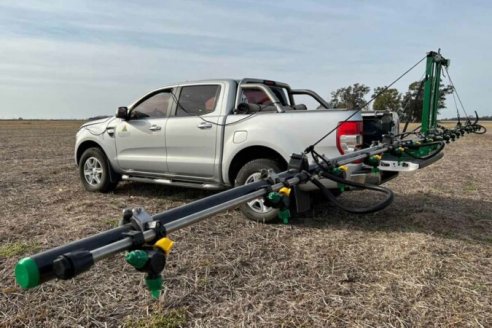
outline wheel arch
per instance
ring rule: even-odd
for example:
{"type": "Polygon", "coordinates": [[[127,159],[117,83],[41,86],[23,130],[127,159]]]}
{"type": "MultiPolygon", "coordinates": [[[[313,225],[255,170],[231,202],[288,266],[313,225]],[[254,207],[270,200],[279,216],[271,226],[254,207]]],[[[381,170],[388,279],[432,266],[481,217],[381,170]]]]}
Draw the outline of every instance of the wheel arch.
{"type": "Polygon", "coordinates": [[[96,142],[91,140],[88,140],[83,142],[77,147],[76,156],[76,164],[78,165],[80,164],[80,160],[82,156],[82,155],[87,149],[95,147],[101,149],[101,150],[107,158],[108,158],[107,154],[101,146],[101,145],[96,142]]]}
{"type": "Polygon", "coordinates": [[[239,171],[243,165],[252,160],[262,158],[271,159],[278,163],[280,169],[284,171],[287,167],[287,161],[283,157],[283,156],[276,151],[268,147],[264,146],[251,146],[242,150],[235,155],[229,167],[228,173],[229,183],[234,186],[234,181],[239,171]]]}

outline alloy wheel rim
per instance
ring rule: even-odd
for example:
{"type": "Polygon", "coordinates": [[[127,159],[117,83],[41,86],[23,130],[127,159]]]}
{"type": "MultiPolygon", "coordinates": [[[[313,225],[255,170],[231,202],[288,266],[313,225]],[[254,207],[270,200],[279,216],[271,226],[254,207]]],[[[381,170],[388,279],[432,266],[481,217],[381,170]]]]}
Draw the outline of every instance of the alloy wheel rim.
{"type": "Polygon", "coordinates": [[[88,184],[92,186],[96,186],[101,183],[102,178],[103,174],[103,167],[101,162],[95,157],[90,157],[85,161],[83,171],[84,169],[84,176],[85,180],[88,184]]]}
{"type": "MultiPolygon", "coordinates": [[[[266,206],[264,203],[264,198],[260,197],[247,202],[247,205],[255,212],[261,214],[266,214],[272,211],[272,207],[266,206]]],[[[258,172],[256,172],[252,174],[246,179],[245,184],[247,184],[255,182],[260,180],[262,175],[258,172]]]]}

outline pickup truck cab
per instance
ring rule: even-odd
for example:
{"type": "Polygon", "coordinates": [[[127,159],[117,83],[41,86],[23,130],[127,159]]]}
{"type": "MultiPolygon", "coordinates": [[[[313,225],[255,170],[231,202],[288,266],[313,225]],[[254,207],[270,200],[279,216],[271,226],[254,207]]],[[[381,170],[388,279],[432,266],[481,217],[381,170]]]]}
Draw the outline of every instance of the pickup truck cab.
{"type": "MultiPolygon", "coordinates": [[[[125,180],[204,189],[224,189],[258,180],[262,169],[268,169],[279,172],[285,170],[292,153],[299,153],[329,131],[336,128],[334,132],[316,146],[317,152],[331,158],[363,147],[365,135],[373,141],[380,139],[383,133],[398,132],[398,119],[390,113],[362,114],[353,110],[341,110],[329,109],[329,104],[314,91],[302,89],[291,89],[288,84],[260,79],[221,79],[180,83],[164,87],[151,92],[127,107],[119,107],[116,116],[84,123],[76,135],[75,160],[78,166],[82,183],[87,190],[105,192],[112,191],[120,180],[125,180]],[[300,97],[308,97],[318,105],[309,110],[304,104],[295,101],[300,97]],[[349,120],[338,125],[353,114],[349,120]]],[[[391,172],[375,174],[361,163],[347,165],[346,179],[379,184],[398,173],[391,172]]],[[[277,216],[275,210],[264,205],[262,199],[249,202],[242,207],[243,213],[251,219],[267,221],[277,216]]],[[[337,189],[336,183],[325,181],[329,188],[337,189]]],[[[315,187],[304,185],[307,192],[315,187]]]]}

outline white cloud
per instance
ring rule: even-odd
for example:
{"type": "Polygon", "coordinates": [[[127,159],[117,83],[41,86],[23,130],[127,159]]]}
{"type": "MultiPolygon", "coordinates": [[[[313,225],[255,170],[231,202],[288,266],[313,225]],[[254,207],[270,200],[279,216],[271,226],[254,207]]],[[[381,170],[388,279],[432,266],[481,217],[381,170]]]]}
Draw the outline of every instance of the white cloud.
{"type": "MultiPolygon", "coordinates": [[[[286,81],[297,87],[313,88],[325,97],[336,88],[357,82],[365,83],[373,87],[387,84],[429,50],[441,46],[445,54],[456,59],[451,67],[465,104],[489,109],[477,90],[490,91],[490,82],[485,73],[490,70],[490,62],[486,57],[491,26],[489,19],[490,5],[444,8],[439,4],[422,0],[410,3],[350,1],[303,1],[302,5],[294,1],[212,1],[123,2],[119,1],[9,1],[0,3],[0,95],[3,104],[0,108],[0,117],[85,117],[112,112],[116,106],[128,103],[151,89],[177,81],[221,77],[262,77],[286,81]],[[466,24],[458,18],[464,16],[466,24]]],[[[423,72],[423,67],[397,85],[403,91],[411,81],[419,79],[423,72]]]]}

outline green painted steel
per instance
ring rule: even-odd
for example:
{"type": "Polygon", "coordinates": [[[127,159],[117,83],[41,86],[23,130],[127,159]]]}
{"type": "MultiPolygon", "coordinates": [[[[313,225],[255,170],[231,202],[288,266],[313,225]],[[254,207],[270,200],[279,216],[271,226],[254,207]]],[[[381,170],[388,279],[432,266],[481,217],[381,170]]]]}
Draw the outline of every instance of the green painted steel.
{"type": "Polygon", "coordinates": [[[430,51],[427,57],[425,78],[424,91],[423,104],[421,122],[421,130],[423,133],[427,133],[429,129],[429,116],[431,105],[431,99],[433,75],[434,71],[433,58],[430,51]]]}
{"type": "Polygon", "coordinates": [[[429,131],[435,130],[437,126],[437,118],[440,95],[440,89],[442,66],[448,66],[450,62],[438,53],[432,51],[427,54],[426,69],[424,87],[424,93],[421,123],[421,132],[425,134],[429,133],[429,131]]]}
{"type": "Polygon", "coordinates": [[[437,126],[437,115],[439,106],[440,92],[440,85],[441,69],[442,65],[438,64],[437,63],[435,69],[434,84],[433,89],[434,93],[432,101],[432,106],[433,106],[430,112],[431,116],[430,125],[430,129],[434,130],[437,126]]]}

